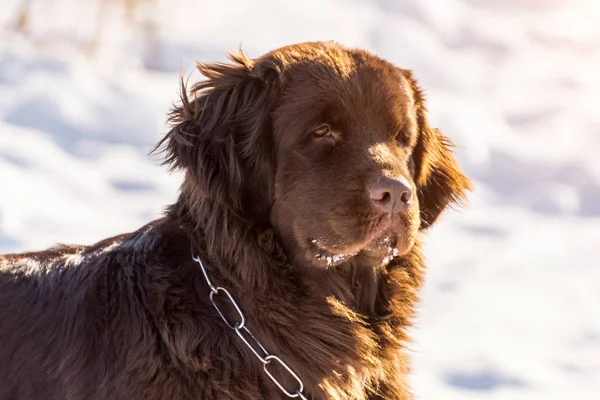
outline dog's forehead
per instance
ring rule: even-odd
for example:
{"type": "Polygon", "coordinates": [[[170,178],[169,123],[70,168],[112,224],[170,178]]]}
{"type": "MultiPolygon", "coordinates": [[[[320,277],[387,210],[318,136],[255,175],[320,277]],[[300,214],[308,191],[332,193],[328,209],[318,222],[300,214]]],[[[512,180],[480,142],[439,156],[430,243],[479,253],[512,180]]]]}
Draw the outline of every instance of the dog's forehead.
{"type": "Polygon", "coordinates": [[[309,42],[283,47],[273,51],[256,60],[257,65],[264,63],[275,67],[284,86],[299,84],[304,87],[313,85],[322,90],[336,90],[340,94],[346,91],[361,91],[366,95],[369,91],[380,92],[388,95],[394,93],[403,102],[412,101],[411,85],[404,76],[401,69],[384,59],[370,52],[360,49],[350,49],[333,42],[309,42]]]}
{"type": "Polygon", "coordinates": [[[390,107],[402,110],[410,110],[414,108],[414,99],[411,85],[400,69],[385,61],[374,57],[350,61],[346,60],[340,65],[330,60],[322,63],[317,59],[300,62],[286,71],[284,90],[287,103],[299,106],[319,107],[320,104],[332,108],[356,108],[365,112],[370,110],[375,111],[381,111],[390,107]]]}
{"type": "Polygon", "coordinates": [[[402,70],[385,60],[365,51],[335,48],[331,55],[323,49],[307,52],[299,52],[295,49],[287,55],[284,71],[282,90],[274,116],[282,135],[293,142],[295,134],[312,129],[316,126],[326,122],[343,131],[348,137],[363,137],[368,133],[375,140],[383,140],[386,136],[405,129],[413,130],[416,125],[415,104],[411,83],[402,70]],[[289,129],[290,125],[297,129],[289,129]]]}
{"type": "Polygon", "coordinates": [[[387,62],[376,57],[370,57],[365,60],[359,60],[353,67],[351,72],[345,76],[341,76],[335,71],[330,71],[330,77],[318,77],[314,83],[316,88],[311,94],[310,99],[316,103],[322,102],[326,104],[329,109],[337,111],[341,118],[356,123],[360,122],[373,126],[384,125],[389,129],[400,129],[407,124],[412,125],[415,121],[415,101],[411,85],[400,69],[387,62]]]}
{"type": "Polygon", "coordinates": [[[356,74],[357,78],[355,82],[350,81],[352,90],[363,96],[360,99],[380,108],[392,107],[401,111],[409,111],[414,109],[414,100],[412,88],[410,84],[400,69],[386,62],[381,62],[375,65],[369,64],[362,66],[357,66],[356,74]]]}

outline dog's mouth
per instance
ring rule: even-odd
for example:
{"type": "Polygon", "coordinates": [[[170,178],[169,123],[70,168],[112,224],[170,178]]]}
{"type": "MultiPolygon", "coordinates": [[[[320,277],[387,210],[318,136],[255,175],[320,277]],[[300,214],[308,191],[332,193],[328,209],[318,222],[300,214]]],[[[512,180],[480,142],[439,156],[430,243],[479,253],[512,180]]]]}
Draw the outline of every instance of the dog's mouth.
{"type": "Polygon", "coordinates": [[[335,267],[362,253],[371,257],[376,258],[381,260],[381,264],[387,264],[393,259],[405,253],[398,247],[398,241],[396,237],[388,236],[384,236],[368,243],[366,246],[357,248],[343,248],[335,245],[327,246],[317,239],[310,240],[309,252],[312,264],[319,267],[330,268],[335,267]]]}
{"type": "Polygon", "coordinates": [[[417,230],[408,216],[398,215],[393,217],[377,214],[359,222],[348,223],[348,221],[334,220],[325,224],[317,235],[306,238],[304,243],[301,247],[304,251],[304,260],[315,267],[330,268],[343,264],[356,256],[367,257],[375,265],[385,265],[395,258],[407,253],[413,246],[417,230]]]}

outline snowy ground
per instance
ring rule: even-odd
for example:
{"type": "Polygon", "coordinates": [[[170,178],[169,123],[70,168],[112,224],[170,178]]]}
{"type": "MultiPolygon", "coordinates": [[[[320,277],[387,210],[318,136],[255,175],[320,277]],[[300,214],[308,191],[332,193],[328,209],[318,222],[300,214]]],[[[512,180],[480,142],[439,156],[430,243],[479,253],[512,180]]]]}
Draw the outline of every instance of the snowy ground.
{"type": "Polygon", "coordinates": [[[30,35],[15,34],[9,30],[21,0],[3,0],[0,12],[0,253],[43,248],[58,242],[90,243],[112,234],[134,229],[159,215],[163,206],[174,199],[181,176],[169,175],[147,151],[165,132],[165,113],[176,97],[178,68],[191,73],[194,59],[219,60],[240,44],[253,57],[275,47],[299,41],[333,39],[348,45],[367,48],[404,67],[413,68],[429,93],[431,119],[459,144],[459,159],[477,186],[467,209],[447,214],[427,238],[427,254],[431,265],[415,329],[413,386],[418,399],[600,399],[600,88],[600,4],[595,0],[552,0],[310,1],[298,2],[222,0],[218,2],[157,0],[139,10],[149,30],[155,28],[154,38],[125,24],[117,7],[110,8],[92,58],[83,54],[96,25],[96,2],[33,1],[30,35]]]}

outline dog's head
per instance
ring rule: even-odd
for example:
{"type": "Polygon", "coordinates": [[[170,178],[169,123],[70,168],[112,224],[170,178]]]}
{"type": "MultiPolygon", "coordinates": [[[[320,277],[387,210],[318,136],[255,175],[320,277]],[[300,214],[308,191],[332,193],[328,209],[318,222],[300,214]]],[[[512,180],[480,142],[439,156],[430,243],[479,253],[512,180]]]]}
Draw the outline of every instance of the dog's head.
{"type": "Polygon", "coordinates": [[[173,128],[163,140],[168,162],[186,172],[185,187],[193,191],[196,199],[225,207],[237,215],[260,225],[269,222],[282,242],[289,257],[295,261],[318,266],[334,266],[360,253],[385,259],[409,251],[420,229],[429,227],[449,203],[462,199],[470,183],[460,171],[452,152],[450,141],[427,123],[424,97],[411,74],[365,51],[348,49],[334,43],[317,42],[284,47],[252,61],[243,55],[230,56],[231,64],[199,64],[198,69],[207,79],[196,84],[187,96],[184,89],[181,105],[172,111],[173,128]]]}

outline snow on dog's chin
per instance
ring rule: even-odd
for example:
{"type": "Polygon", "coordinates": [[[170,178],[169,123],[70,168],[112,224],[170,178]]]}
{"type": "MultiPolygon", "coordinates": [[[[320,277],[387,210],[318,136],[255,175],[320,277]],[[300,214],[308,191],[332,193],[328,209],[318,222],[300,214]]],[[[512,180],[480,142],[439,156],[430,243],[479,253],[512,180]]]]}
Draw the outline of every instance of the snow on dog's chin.
{"type": "Polygon", "coordinates": [[[336,266],[346,261],[357,254],[358,254],[358,251],[343,252],[345,251],[336,252],[335,250],[327,250],[325,247],[333,249],[340,246],[335,244],[329,246],[325,246],[320,240],[314,239],[310,241],[311,247],[309,251],[311,255],[309,258],[311,263],[317,266],[328,268],[336,266]]]}
{"type": "MultiPolygon", "coordinates": [[[[318,240],[314,239],[310,241],[313,247],[312,251],[314,255],[311,261],[314,265],[330,268],[339,265],[360,253],[363,250],[358,250],[350,252],[334,252],[323,248],[326,246],[320,246],[318,240]]],[[[382,259],[381,264],[385,265],[401,254],[400,250],[392,243],[395,242],[388,237],[381,239],[378,247],[382,250],[382,259]]],[[[339,247],[335,245],[330,246],[333,248],[339,247]]]]}
{"type": "Polygon", "coordinates": [[[328,252],[324,250],[320,250],[315,256],[314,259],[316,264],[325,266],[327,268],[335,266],[340,264],[352,257],[356,255],[357,253],[336,254],[328,252]]]}
{"type": "Polygon", "coordinates": [[[394,247],[388,247],[387,251],[387,255],[383,258],[382,263],[383,265],[387,264],[393,259],[400,255],[400,252],[398,248],[394,247]]]}

